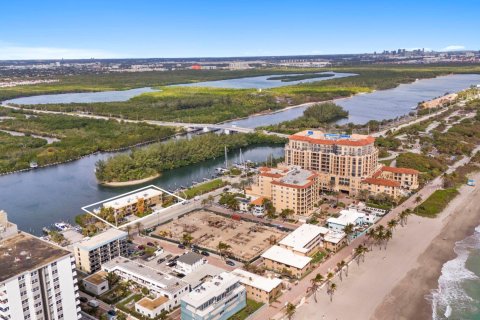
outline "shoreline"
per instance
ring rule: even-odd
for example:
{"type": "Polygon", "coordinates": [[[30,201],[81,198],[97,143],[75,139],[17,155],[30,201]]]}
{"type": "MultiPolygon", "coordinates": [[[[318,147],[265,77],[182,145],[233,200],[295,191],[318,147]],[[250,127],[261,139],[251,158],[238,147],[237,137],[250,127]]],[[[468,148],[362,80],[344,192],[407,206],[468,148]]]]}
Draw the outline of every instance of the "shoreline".
{"type": "Polygon", "coordinates": [[[156,179],[162,175],[159,173],[156,174],[143,179],[125,181],[121,182],[114,182],[116,181],[108,182],[100,182],[99,180],[99,185],[107,187],[120,187],[131,186],[145,183],[156,179]]]}
{"type": "MultiPolygon", "coordinates": [[[[432,319],[432,307],[427,298],[432,289],[437,289],[439,276],[444,263],[456,257],[453,249],[457,240],[462,240],[471,235],[480,222],[480,191],[480,187],[470,187],[465,185],[460,188],[460,194],[435,218],[428,218],[412,215],[405,227],[398,226],[394,231],[393,239],[388,242],[386,250],[374,246],[372,251],[367,253],[364,261],[358,264],[354,260],[349,266],[348,277],[344,276],[343,282],[337,275],[334,281],[338,287],[331,303],[324,287],[318,290],[318,303],[311,297],[306,298],[297,309],[296,316],[300,319],[334,319],[339,320],[360,319],[387,320],[432,319]]],[[[480,172],[471,176],[475,179],[480,179],[480,172]]]]}
{"type": "MultiPolygon", "coordinates": [[[[480,204],[480,191],[477,187],[468,192],[468,188],[473,188],[466,186],[459,191],[461,192],[437,218],[446,222],[441,230],[422,254],[418,257],[417,266],[409,271],[396,285],[377,308],[371,319],[432,319],[432,313],[431,294],[433,290],[438,289],[438,281],[442,273],[443,264],[458,257],[454,250],[456,243],[474,234],[476,228],[480,223],[480,210],[477,209],[480,204]]],[[[474,179],[480,179],[480,173],[474,173],[474,179]]]]}

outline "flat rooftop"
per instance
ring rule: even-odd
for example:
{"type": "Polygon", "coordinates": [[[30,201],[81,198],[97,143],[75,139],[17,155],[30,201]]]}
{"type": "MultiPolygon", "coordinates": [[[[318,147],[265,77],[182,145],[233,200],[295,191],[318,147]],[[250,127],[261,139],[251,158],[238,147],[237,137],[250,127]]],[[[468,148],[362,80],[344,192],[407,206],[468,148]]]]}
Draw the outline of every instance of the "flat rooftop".
{"type": "Polygon", "coordinates": [[[292,251],[288,249],[275,245],[261,255],[263,258],[275,261],[295,268],[302,269],[309,264],[312,258],[296,254],[292,251]]]}
{"type": "Polygon", "coordinates": [[[344,232],[335,232],[331,231],[324,236],[324,241],[329,242],[334,244],[338,244],[343,239],[347,236],[346,235],[344,232]]]}
{"type": "Polygon", "coordinates": [[[0,241],[0,283],[10,278],[39,268],[71,254],[69,251],[55,245],[42,240],[24,232],[21,232],[17,234],[0,241]]]}
{"type": "Polygon", "coordinates": [[[282,281],[276,278],[269,278],[265,277],[246,271],[242,269],[234,269],[231,273],[239,277],[242,284],[257,288],[263,291],[270,292],[274,289],[281,285],[282,281]]]}
{"type": "Polygon", "coordinates": [[[86,281],[91,283],[95,285],[99,285],[105,282],[106,280],[107,273],[103,271],[99,271],[83,279],[83,281],[86,281]]]}
{"type": "Polygon", "coordinates": [[[347,209],[345,210],[341,210],[340,212],[340,216],[337,218],[331,218],[327,219],[327,222],[345,226],[348,224],[355,224],[355,223],[358,218],[362,218],[365,217],[365,214],[354,209],[347,209]]]}
{"type": "Polygon", "coordinates": [[[283,177],[278,180],[281,183],[289,185],[300,186],[304,186],[311,183],[311,179],[316,175],[314,172],[296,167],[292,167],[291,170],[286,173],[283,177]]]}
{"type": "Polygon", "coordinates": [[[219,275],[204,283],[199,287],[186,295],[182,299],[182,301],[196,308],[200,307],[204,303],[226,291],[229,287],[240,281],[239,280],[238,277],[230,273],[224,272],[219,275]]]}
{"type": "Polygon", "coordinates": [[[74,246],[88,251],[93,250],[113,241],[127,237],[129,233],[114,228],[110,228],[105,231],[101,233],[89,238],[85,238],[84,240],[77,243],[74,246]]]}
{"type": "Polygon", "coordinates": [[[303,141],[312,143],[317,144],[338,145],[355,146],[362,146],[374,143],[375,139],[374,137],[366,135],[354,134],[349,135],[343,134],[337,134],[327,133],[317,130],[305,130],[289,136],[289,140],[303,141]]]}
{"type": "Polygon", "coordinates": [[[192,289],[194,289],[201,284],[206,281],[226,271],[223,269],[207,263],[202,265],[197,268],[192,272],[188,274],[181,279],[190,285],[192,289]]]}
{"type": "Polygon", "coordinates": [[[161,306],[169,300],[168,298],[163,296],[160,296],[154,299],[151,299],[147,297],[145,297],[135,303],[139,305],[141,305],[140,306],[149,310],[154,310],[159,307],[161,306]]]}
{"type": "Polygon", "coordinates": [[[330,231],[327,228],[306,223],[299,227],[289,234],[278,243],[288,247],[292,247],[295,251],[304,252],[308,252],[307,246],[310,242],[320,236],[327,234],[330,231]]]}
{"type": "Polygon", "coordinates": [[[188,285],[185,281],[181,280],[181,279],[148,266],[131,260],[123,257],[118,257],[102,265],[103,270],[109,272],[113,271],[116,269],[121,270],[142,279],[147,279],[158,284],[158,287],[173,294],[188,285]]]}
{"type": "Polygon", "coordinates": [[[139,199],[148,199],[163,194],[161,191],[153,188],[142,190],[135,193],[129,194],[112,200],[107,202],[103,203],[103,207],[111,207],[117,209],[133,204],[136,204],[139,199]]]}
{"type": "Polygon", "coordinates": [[[178,258],[177,262],[181,262],[186,264],[189,265],[193,265],[199,261],[203,260],[204,258],[205,257],[201,255],[194,252],[189,252],[182,255],[178,258]]]}

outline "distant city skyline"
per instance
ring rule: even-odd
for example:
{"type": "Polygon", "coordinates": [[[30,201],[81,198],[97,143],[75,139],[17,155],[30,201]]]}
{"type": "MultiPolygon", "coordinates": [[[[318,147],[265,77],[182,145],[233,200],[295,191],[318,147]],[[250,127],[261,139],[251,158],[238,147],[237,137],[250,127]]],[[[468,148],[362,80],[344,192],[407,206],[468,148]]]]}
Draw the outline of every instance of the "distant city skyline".
{"type": "Polygon", "coordinates": [[[29,59],[148,58],[274,56],[366,53],[402,49],[421,49],[439,51],[480,50],[480,22],[476,16],[480,9],[480,3],[469,0],[440,3],[430,0],[386,3],[382,1],[343,1],[339,3],[321,3],[317,1],[264,1],[260,3],[248,0],[235,3],[215,0],[202,3],[195,1],[124,1],[120,3],[109,0],[99,2],[86,0],[81,3],[49,0],[41,2],[35,1],[10,2],[2,3],[3,15],[0,21],[0,60],[29,59]]]}

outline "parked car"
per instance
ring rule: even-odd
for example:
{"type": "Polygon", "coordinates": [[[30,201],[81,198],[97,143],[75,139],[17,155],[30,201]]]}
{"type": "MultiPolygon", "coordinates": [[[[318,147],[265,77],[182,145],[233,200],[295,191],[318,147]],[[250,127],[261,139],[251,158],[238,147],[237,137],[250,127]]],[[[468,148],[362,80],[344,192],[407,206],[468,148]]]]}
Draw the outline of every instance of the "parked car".
{"type": "Polygon", "coordinates": [[[142,250],[142,252],[145,248],[145,246],[144,245],[140,245],[136,248],[138,248],[138,250],[142,250]]]}
{"type": "Polygon", "coordinates": [[[80,302],[84,303],[88,302],[88,299],[85,297],[80,297],[79,300],[80,302]]]}
{"type": "Polygon", "coordinates": [[[147,244],[148,246],[155,247],[155,244],[151,242],[147,242],[147,244]]]}
{"type": "Polygon", "coordinates": [[[196,248],[194,248],[193,247],[192,252],[199,253],[200,253],[200,250],[196,248]]]}
{"type": "Polygon", "coordinates": [[[88,301],[87,305],[94,308],[98,308],[100,304],[99,303],[97,300],[92,300],[88,301]]]}
{"type": "Polygon", "coordinates": [[[161,258],[157,260],[157,263],[160,264],[166,261],[166,259],[165,258],[161,258]]]}
{"type": "Polygon", "coordinates": [[[235,263],[233,261],[229,260],[228,261],[227,259],[226,264],[230,266],[235,266],[235,263]]]}
{"type": "Polygon", "coordinates": [[[201,251],[201,254],[205,256],[209,256],[210,255],[209,252],[205,251],[201,251]]]}
{"type": "Polygon", "coordinates": [[[183,249],[187,248],[186,247],[184,244],[180,244],[179,243],[178,248],[183,249]]]}
{"type": "Polygon", "coordinates": [[[169,254],[165,256],[165,259],[169,259],[173,257],[173,255],[171,254],[169,254]]]}
{"type": "Polygon", "coordinates": [[[177,262],[175,261],[174,261],[167,263],[168,268],[169,267],[173,267],[176,266],[177,262]]]}

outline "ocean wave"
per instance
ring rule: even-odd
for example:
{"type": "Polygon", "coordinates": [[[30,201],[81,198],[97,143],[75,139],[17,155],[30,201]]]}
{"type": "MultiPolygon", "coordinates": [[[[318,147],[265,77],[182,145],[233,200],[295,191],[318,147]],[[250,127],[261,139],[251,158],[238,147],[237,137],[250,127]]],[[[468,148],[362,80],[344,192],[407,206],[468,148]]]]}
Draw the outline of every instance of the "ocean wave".
{"type": "Polygon", "coordinates": [[[431,291],[431,293],[428,297],[432,305],[432,318],[435,320],[448,319],[452,313],[462,313],[471,310],[474,299],[467,294],[461,285],[468,280],[476,280],[480,278],[473,272],[466,268],[466,262],[472,250],[480,248],[480,225],[475,230],[474,234],[463,240],[459,241],[455,244],[454,251],[457,254],[456,258],[447,262],[443,265],[441,275],[438,281],[438,288],[431,291]]]}

